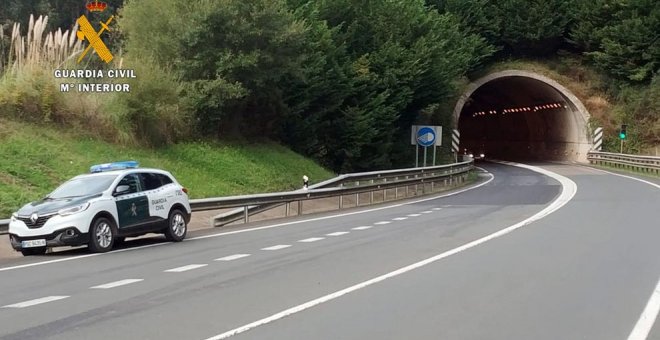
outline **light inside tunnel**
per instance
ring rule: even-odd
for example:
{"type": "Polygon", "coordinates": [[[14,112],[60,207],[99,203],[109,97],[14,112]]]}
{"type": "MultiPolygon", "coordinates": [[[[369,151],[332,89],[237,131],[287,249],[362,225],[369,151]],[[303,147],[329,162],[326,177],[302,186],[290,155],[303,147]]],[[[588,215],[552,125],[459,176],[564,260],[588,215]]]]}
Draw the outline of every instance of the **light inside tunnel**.
{"type": "Polygon", "coordinates": [[[514,160],[579,160],[585,157],[590,145],[587,133],[584,107],[575,103],[578,99],[564,89],[535,77],[512,75],[491,78],[476,84],[458,108],[458,126],[461,133],[461,152],[478,154],[484,153],[489,157],[514,160]]]}

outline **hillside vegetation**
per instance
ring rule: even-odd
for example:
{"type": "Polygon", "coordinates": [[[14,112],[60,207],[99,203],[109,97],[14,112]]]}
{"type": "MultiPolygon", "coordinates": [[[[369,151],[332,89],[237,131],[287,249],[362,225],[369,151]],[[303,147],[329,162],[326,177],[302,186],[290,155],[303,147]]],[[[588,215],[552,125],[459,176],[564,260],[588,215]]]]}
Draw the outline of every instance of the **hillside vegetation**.
{"type": "MultiPolygon", "coordinates": [[[[551,63],[565,55],[599,76],[598,91],[609,104],[600,116],[606,127],[613,129],[620,123],[630,124],[630,151],[640,151],[660,143],[660,113],[658,106],[660,55],[660,2],[656,0],[356,0],[108,0],[109,10],[100,14],[86,13],[94,24],[118,12],[112,33],[104,37],[117,57],[109,67],[133,68],[138,72],[130,94],[74,95],[59,92],[51,71],[54,67],[81,67],[47,56],[54,51],[46,32],[68,30],[82,10],[82,5],[56,0],[8,0],[0,14],[0,73],[0,116],[92,131],[108,142],[163,147],[201,137],[221,141],[237,137],[264,138],[281,143],[337,172],[396,167],[411,164],[413,156],[408,141],[411,123],[452,125],[447,103],[470,76],[504,61],[530,60],[551,63]],[[50,15],[38,25],[28,24],[27,15],[50,15]]],[[[57,56],[65,46],[75,55],[79,54],[72,42],[55,33],[57,56]]],[[[85,58],[87,68],[107,67],[96,58],[85,58]]]]}
{"type": "Polygon", "coordinates": [[[141,166],[167,169],[188,189],[192,198],[214,197],[218,196],[299,189],[302,185],[302,175],[308,175],[312,183],[333,177],[332,173],[320,167],[313,162],[277,144],[218,144],[214,142],[184,142],[154,150],[149,148],[121,146],[101,141],[88,135],[66,131],[62,129],[28,123],[10,121],[0,118],[0,204],[0,219],[7,217],[21,205],[42,197],[64,181],[76,175],[88,172],[91,165],[121,160],[138,160],[141,166]]]}

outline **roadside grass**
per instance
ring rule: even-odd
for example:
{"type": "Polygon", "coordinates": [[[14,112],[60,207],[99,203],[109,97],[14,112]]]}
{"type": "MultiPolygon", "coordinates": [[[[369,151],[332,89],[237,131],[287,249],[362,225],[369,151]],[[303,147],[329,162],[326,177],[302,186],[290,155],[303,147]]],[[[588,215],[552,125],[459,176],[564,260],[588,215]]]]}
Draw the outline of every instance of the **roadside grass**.
{"type": "Polygon", "coordinates": [[[311,161],[275,143],[267,143],[249,145],[225,144],[214,142],[189,142],[171,145],[161,148],[149,148],[112,144],[90,136],[84,131],[69,131],[49,125],[18,122],[0,118],[0,219],[5,218],[22,205],[39,198],[51,191],[64,181],[76,175],[88,172],[91,165],[123,160],[138,160],[141,167],[161,168],[170,171],[189,191],[191,198],[198,198],[266,192],[294,190],[301,187],[303,174],[309,176],[311,184],[330,178],[335,175],[311,161]]]}

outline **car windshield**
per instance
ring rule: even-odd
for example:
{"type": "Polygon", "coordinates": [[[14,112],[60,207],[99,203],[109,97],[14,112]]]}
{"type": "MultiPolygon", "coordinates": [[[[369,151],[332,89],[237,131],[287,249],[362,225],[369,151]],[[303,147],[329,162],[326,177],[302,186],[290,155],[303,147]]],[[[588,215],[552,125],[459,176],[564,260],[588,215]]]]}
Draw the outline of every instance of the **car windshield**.
{"type": "Polygon", "coordinates": [[[101,176],[93,176],[77,178],[67,181],[47,196],[47,198],[57,199],[62,198],[85,196],[98,194],[109,188],[113,181],[116,179],[117,175],[105,175],[101,176]]]}

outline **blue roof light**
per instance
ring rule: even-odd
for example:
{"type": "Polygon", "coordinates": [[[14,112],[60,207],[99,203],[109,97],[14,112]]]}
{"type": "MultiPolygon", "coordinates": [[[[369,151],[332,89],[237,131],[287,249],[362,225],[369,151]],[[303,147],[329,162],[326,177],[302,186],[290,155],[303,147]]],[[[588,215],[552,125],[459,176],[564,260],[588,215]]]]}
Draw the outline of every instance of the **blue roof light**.
{"type": "Polygon", "coordinates": [[[119,170],[135,168],[139,168],[139,163],[136,161],[123,161],[119,162],[108,163],[95,165],[90,167],[90,172],[95,173],[107,171],[119,170]]]}

